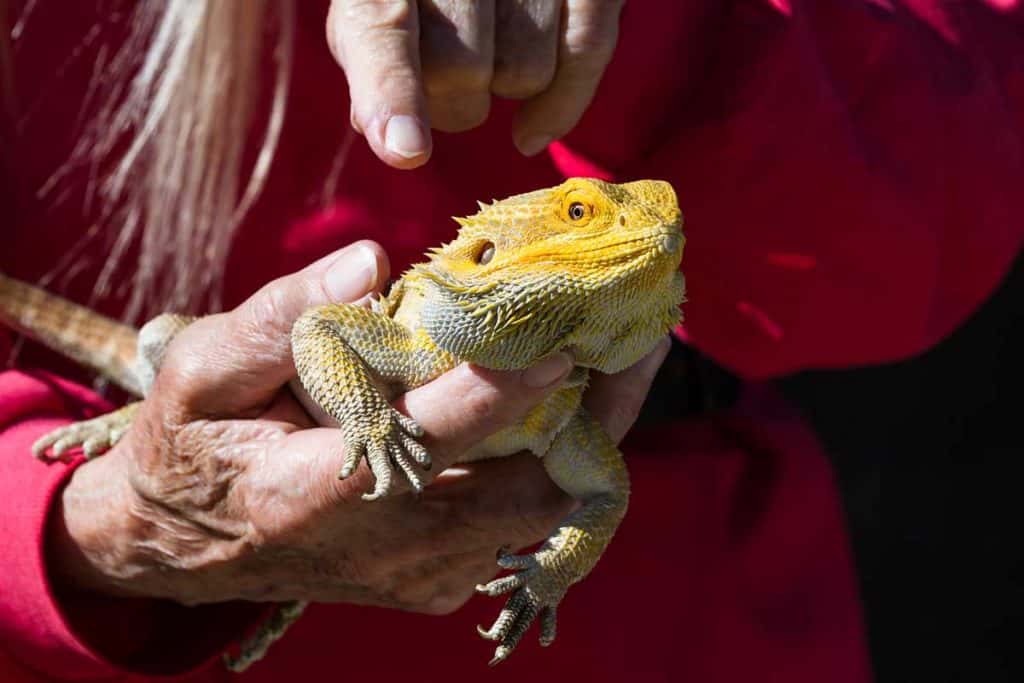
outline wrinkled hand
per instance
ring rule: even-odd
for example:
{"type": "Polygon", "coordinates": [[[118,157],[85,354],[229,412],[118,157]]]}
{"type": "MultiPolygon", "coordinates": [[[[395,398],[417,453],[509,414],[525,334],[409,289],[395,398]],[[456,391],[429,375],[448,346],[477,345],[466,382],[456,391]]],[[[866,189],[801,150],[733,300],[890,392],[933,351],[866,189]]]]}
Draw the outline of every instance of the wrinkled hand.
{"type": "Polygon", "coordinates": [[[377,157],[396,168],[414,168],[428,161],[431,150],[430,128],[457,133],[480,125],[488,116],[492,95],[524,100],[514,124],[513,140],[523,155],[537,154],[551,141],[569,133],[589,105],[616,44],[622,0],[374,0],[333,0],[327,22],[327,40],[335,57],[346,73],[350,90],[352,126],[365,136],[377,157]]]}
{"type": "MultiPolygon", "coordinates": [[[[405,490],[368,504],[359,497],[372,483],[365,465],[347,481],[336,478],[344,457],[340,430],[317,426],[286,386],[294,373],[288,340],[292,323],[306,308],[332,301],[355,301],[387,279],[386,259],[377,245],[363,241],[269,285],[232,312],[204,318],[183,331],[172,343],[153,389],[124,438],[107,454],[77,468],[52,517],[47,546],[51,573],[63,586],[110,595],[161,597],[191,604],[237,599],[339,601],[445,614],[471,597],[475,585],[493,577],[495,552],[502,546],[522,548],[543,539],[572,503],[553,485],[534,456],[526,454],[450,469],[417,497],[405,490]]],[[[528,371],[499,373],[464,365],[403,397],[396,405],[423,425],[438,473],[475,442],[521,416],[570,369],[550,360],[528,371]]],[[[618,376],[597,378],[587,405],[617,440],[632,423],[668,345],[618,376]]]]}

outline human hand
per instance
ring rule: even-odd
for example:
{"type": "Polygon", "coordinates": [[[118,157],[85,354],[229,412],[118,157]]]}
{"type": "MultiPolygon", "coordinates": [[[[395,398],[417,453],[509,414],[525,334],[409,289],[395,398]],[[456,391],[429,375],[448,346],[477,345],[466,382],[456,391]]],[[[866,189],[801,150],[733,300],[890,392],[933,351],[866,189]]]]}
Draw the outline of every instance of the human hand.
{"type": "MultiPolygon", "coordinates": [[[[188,605],[229,600],[305,600],[380,605],[430,613],[448,613],[473,595],[474,586],[495,575],[495,550],[505,545],[521,549],[542,539],[573,503],[552,484],[535,457],[524,454],[449,470],[417,497],[401,488],[370,504],[359,497],[372,483],[365,464],[349,479],[338,481],[344,450],[340,430],[317,427],[285,386],[294,373],[289,344],[290,325],[305,309],[331,301],[356,300],[387,280],[386,259],[378,246],[364,241],[328,257],[295,274],[269,284],[234,311],[202,319],[182,332],[171,345],[151,394],[143,404],[129,433],[107,454],[76,469],[52,517],[47,547],[51,572],[65,586],[110,595],[169,598],[188,605]]],[[[423,425],[438,473],[474,443],[518,418],[544,397],[569,369],[568,361],[555,359],[528,371],[499,373],[463,365],[403,397],[396,405],[423,425]]],[[[588,406],[617,441],[631,425],[666,349],[661,348],[620,376],[599,378],[588,406]]]]}
{"type": "Polygon", "coordinates": [[[430,128],[455,133],[477,127],[487,118],[492,96],[524,100],[513,125],[512,138],[523,155],[532,156],[572,129],[590,103],[617,42],[619,16],[624,0],[485,0],[477,3],[460,0],[332,0],[326,28],[329,47],[349,80],[352,126],[365,136],[374,153],[387,164],[404,170],[425,164],[431,153],[430,128]]]}

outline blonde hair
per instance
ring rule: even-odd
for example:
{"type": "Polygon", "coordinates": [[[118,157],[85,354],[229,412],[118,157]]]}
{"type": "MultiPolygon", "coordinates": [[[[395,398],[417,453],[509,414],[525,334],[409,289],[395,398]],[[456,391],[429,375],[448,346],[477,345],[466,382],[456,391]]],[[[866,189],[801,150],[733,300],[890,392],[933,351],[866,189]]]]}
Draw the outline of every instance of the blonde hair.
{"type": "Polygon", "coordinates": [[[103,171],[96,189],[101,223],[90,232],[110,238],[109,251],[94,288],[93,299],[109,296],[118,277],[123,277],[126,258],[137,248],[138,262],[130,280],[124,319],[135,322],[163,311],[190,312],[219,309],[223,269],[234,232],[253,205],[265,183],[281,130],[291,68],[295,29],[294,0],[146,0],[137,6],[128,38],[109,62],[100,105],[67,161],[40,191],[51,192],[72,169],[88,166],[103,171]],[[272,60],[274,75],[269,96],[270,106],[257,150],[247,146],[253,138],[251,125],[267,56],[272,60]]]}

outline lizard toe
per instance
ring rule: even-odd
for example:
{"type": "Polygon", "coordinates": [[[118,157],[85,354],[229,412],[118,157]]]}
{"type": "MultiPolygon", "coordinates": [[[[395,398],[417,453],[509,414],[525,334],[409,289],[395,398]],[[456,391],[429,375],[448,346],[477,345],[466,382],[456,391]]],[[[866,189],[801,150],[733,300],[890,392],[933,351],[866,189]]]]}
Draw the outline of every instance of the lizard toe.
{"type": "Polygon", "coordinates": [[[402,446],[409,455],[426,470],[430,469],[432,461],[428,451],[417,441],[404,432],[399,435],[402,446]]]}
{"type": "Polygon", "coordinates": [[[498,578],[493,580],[486,584],[476,585],[476,592],[492,597],[503,595],[523,587],[529,577],[529,572],[526,571],[516,574],[498,578]]]}
{"type": "Polygon", "coordinates": [[[539,640],[541,647],[549,647],[555,640],[557,631],[557,607],[547,607],[540,612],[540,622],[541,634],[539,640]]]}
{"type": "Polygon", "coordinates": [[[521,589],[516,592],[502,611],[497,620],[490,630],[483,635],[488,639],[501,641],[488,665],[493,666],[508,658],[517,646],[540,610],[537,598],[527,589],[521,589]]]}
{"type": "Polygon", "coordinates": [[[356,470],[366,451],[365,446],[355,445],[346,446],[344,462],[338,476],[339,479],[345,479],[351,476],[356,470]]]}
{"type": "Polygon", "coordinates": [[[390,490],[392,482],[392,468],[386,453],[386,449],[378,446],[370,446],[367,450],[367,459],[371,470],[375,478],[374,488],[372,492],[363,494],[362,499],[368,501],[376,500],[387,495],[390,490]]]}
{"type": "Polygon", "coordinates": [[[113,434],[101,434],[90,435],[83,441],[82,445],[83,453],[88,460],[99,455],[110,447],[113,436],[113,434]]]}
{"type": "Polygon", "coordinates": [[[413,490],[418,494],[422,492],[424,484],[420,476],[403,447],[393,443],[389,445],[389,451],[391,458],[400,468],[406,476],[413,490]]]}

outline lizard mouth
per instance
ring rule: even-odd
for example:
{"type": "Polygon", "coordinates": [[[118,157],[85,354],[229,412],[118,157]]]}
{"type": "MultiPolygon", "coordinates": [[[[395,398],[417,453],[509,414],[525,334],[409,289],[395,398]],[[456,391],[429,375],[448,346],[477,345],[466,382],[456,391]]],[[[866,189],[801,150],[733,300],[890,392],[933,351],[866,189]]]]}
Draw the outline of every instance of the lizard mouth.
{"type": "Polygon", "coordinates": [[[667,257],[680,257],[685,240],[684,235],[678,227],[660,226],[656,228],[619,235],[619,239],[603,240],[593,244],[575,244],[568,253],[559,254],[564,259],[567,255],[571,261],[579,261],[599,259],[610,263],[631,261],[638,258],[648,258],[652,256],[667,257]]]}
{"type": "Polygon", "coordinates": [[[625,255],[632,257],[650,256],[652,252],[666,256],[680,255],[685,239],[679,225],[673,226],[661,226],[633,234],[626,238],[604,248],[620,251],[625,255]]]}

